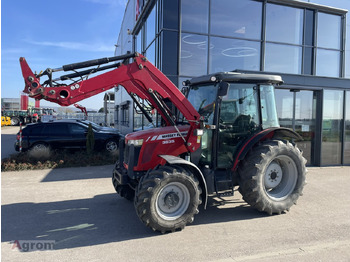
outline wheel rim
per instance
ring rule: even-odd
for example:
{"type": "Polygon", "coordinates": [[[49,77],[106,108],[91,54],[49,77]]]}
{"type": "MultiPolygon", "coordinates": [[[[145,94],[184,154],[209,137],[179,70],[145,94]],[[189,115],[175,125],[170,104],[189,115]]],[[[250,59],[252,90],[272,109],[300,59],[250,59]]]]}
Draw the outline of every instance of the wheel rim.
{"type": "Polygon", "coordinates": [[[106,145],[106,150],[110,152],[114,152],[117,151],[117,143],[114,141],[109,141],[106,145]]]}
{"type": "Polygon", "coordinates": [[[39,152],[47,150],[47,146],[46,146],[42,144],[38,144],[36,145],[35,145],[33,149],[35,149],[33,150],[39,152]]]}
{"type": "Polygon", "coordinates": [[[174,220],[182,216],[186,211],[189,205],[190,201],[190,195],[189,191],[186,186],[181,183],[177,182],[172,182],[167,185],[161,190],[157,196],[156,205],[156,209],[159,216],[166,220],[174,220]]]}
{"type": "Polygon", "coordinates": [[[298,174],[297,168],[295,163],[289,156],[283,155],[277,157],[270,163],[265,172],[264,179],[264,188],[266,193],[270,198],[274,200],[281,201],[287,198],[294,190],[297,182],[298,174]]]}

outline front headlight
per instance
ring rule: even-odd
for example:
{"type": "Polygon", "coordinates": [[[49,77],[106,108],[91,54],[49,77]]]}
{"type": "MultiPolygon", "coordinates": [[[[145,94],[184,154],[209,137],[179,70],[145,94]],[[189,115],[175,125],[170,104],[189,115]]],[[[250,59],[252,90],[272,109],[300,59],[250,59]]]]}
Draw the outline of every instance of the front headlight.
{"type": "Polygon", "coordinates": [[[128,140],[128,145],[141,146],[143,143],[143,139],[140,139],[136,140],[128,140]]]}

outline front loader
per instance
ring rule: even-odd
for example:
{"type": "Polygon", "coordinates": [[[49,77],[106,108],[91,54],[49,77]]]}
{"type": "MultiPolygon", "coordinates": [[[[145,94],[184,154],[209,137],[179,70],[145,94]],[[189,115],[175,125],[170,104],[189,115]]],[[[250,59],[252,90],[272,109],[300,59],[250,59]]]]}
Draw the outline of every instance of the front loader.
{"type": "Polygon", "coordinates": [[[162,233],[180,230],[193,221],[200,205],[207,206],[209,196],[232,196],[236,186],[246,202],[258,210],[272,214],[280,214],[290,209],[302,193],[306,174],[305,160],[293,141],[302,138],[290,129],[279,127],[274,96],[274,86],[283,83],[281,76],[257,74],[245,74],[234,72],[223,72],[195,78],[184,82],[183,93],[142,55],[135,53],[66,65],[57,69],[47,69],[42,73],[34,74],[24,58],[19,58],[25,83],[24,92],[36,99],[44,99],[61,105],[67,106],[117,86],[123,86],[133,100],[136,107],[152,122],[149,112],[155,109],[162,119],[161,126],[127,134],[119,146],[120,154],[112,175],[113,186],[122,197],[134,201],[136,212],[142,222],[147,226],[162,233]],[[71,70],[75,72],[53,79],[53,72],[71,70]],[[91,74],[108,69],[112,70],[89,79],[91,74]],[[75,70],[93,66],[98,66],[80,71],[75,70]],[[44,76],[48,79],[41,83],[44,76]],[[68,79],[71,83],[65,84],[68,79]]]}

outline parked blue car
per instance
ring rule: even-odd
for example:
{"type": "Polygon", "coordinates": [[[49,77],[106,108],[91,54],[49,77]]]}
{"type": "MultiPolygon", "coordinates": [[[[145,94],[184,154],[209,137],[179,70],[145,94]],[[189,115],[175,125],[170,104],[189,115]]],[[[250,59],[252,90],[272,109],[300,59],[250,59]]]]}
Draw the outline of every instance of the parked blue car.
{"type": "MultiPolygon", "coordinates": [[[[22,131],[22,152],[29,150],[34,151],[39,151],[55,149],[86,149],[86,139],[89,123],[86,123],[79,120],[56,120],[58,121],[36,123],[27,125],[22,131]]],[[[115,154],[118,150],[119,141],[122,135],[116,130],[110,127],[110,130],[96,127],[97,126],[91,126],[94,133],[95,145],[94,150],[101,151],[106,150],[115,154]]],[[[19,151],[20,143],[20,134],[18,132],[14,150],[19,151]]]]}

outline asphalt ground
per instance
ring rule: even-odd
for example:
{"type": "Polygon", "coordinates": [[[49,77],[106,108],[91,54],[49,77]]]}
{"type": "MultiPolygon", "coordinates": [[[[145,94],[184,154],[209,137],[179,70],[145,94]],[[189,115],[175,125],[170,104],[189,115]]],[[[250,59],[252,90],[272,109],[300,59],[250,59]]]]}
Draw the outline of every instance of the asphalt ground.
{"type": "Polygon", "coordinates": [[[238,192],[224,203],[212,200],[206,211],[201,208],[193,223],[180,232],[162,235],[144,226],[137,217],[133,204],[117,195],[114,191],[111,181],[112,165],[98,167],[70,168],[50,170],[7,172],[1,173],[1,203],[1,256],[2,261],[226,261],[350,261],[350,167],[309,168],[304,194],[290,211],[284,214],[271,216],[259,212],[245,204],[238,192]],[[47,241],[54,241],[53,249],[45,251],[33,251],[21,252],[16,244],[25,243],[43,243],[47,241]]]}
{"type": "Polygon", "coordinates": [[[14,146],[16,139],[16,134],[19,132],[20,128],[19,126],[3,126],[5,127],[1,127],[1,159],[8,158],[11,154],[15,154],[16,152],[14,148],[14,146]]]}

